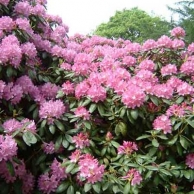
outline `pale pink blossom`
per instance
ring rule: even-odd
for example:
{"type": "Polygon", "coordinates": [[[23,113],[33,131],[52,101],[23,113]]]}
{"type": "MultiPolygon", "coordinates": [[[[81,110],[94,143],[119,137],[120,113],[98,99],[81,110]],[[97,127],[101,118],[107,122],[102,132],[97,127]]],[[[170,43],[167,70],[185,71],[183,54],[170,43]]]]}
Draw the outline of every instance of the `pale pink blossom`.
{"type": "Polygon", "coordinates": [[[74,112],[74,113],[76,117],[80,117],[84,119],[82,120],[89,120],[90,118],[90,114],[88,110],[84,107],[83,106],[79,106],[74,112]]]}
{"type": "Polygon", "coordinates": [[[192,169],[194,169],[194,153],[191,153],[187,155],[186,158],[186,165],[192,169]]]}
{"type": "Polygon", "coordinates": [[[95,158],[89,154],[84,154],[80,159],[78,164],[79,166],[79,176],[87,181],[87,183],[92,183],[92,184],[96,182],[101,180],[104,173],[104,165],[100,165],[97,159],[93,159],[95,158]]]}
{"type": "Polygon", "coordinates": [[[72,142],[75,143],[76,147],[76,148],[80,148],[81,149],[85,147],[90,146],[90,142],[88,138],[88,134],[86,133],[80,132],[82,133],[77,134],[77,135],[72,137],[72,142]]]}
{"type": "Polygon", "coordinates": [[[118,149],[118,154],[122,154],[131,155],[133,152],[138,150],[137,144],[134,142],[127,141],[123,141],[123,145],[119,146],[118,149]]]}
{"type": "Polygon", "coordinates": [[[142,179],[142,177],[140,173],[135,169],[133,168],[129,170],[126,176],[121,177],[122,180],[126,180],[130,182],[132,186],[137,185],[139,185],[141,183],[142,179]]]}
{"type": "Polygon", "coordinates": [[[169,64],[165,66],[164,65],[161,69],[161,72],[162,76],[170,75],[178,73],[177,72],[177,68],[175,64],[169,64]]]}
{"type": "Polygon", "coordinates": [[[75,91],[74,86],[74,84],[69,81],[66,81],[66,82],[62,84],[62,92],[63,90],[64,94],[69,95],[70,94],[74,94],[74,89],[75,91]]]}
{"type": "Polygon", "coordinates": [[[162,116],[158,116],[154,121],[153,124],[153,128],[156,130],[162,130],[164,134],[171,133],[172,129],[172,126],[171,121],[168,116],[164,115],[160,115],[162,116]]]}
{"type": "Polygon", "coordinates": [[[172,29],[171,32],[171,36],[178,38],[180,37],[184,37],[185,35],[185,30],[183,28],[179,27],[176,27],[172,29]]]}

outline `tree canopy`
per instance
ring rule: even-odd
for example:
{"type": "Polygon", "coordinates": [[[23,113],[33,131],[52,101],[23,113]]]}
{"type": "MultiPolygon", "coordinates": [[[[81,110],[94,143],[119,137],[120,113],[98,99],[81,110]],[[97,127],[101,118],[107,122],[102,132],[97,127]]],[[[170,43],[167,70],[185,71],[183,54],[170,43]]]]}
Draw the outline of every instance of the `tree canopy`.
{"type": "Polygon", "coordinates": [[[174,7],[168,7],[173,13],[178,14],[179,18],[180,19],[176,22],[175,23],[176,26],[180,26],[184,28],[186,32],[186,35],[185,40],[189,43],[194,42],[194,1],[192,0],[183,0],[185,1],[180,1],[176,3],[174,7]]]}
{"type": "Polygon", "coordinates": [[[168,35],[171,28],[171,26],[169,22],[158,16],[151,16],[144,11],[139,9],[136,7],[129,10],[125,9],[121,11],[117,11],[115,15],[111,17],[107,23],[103,23],[98,26],[94,33],[94,34],[102,36],[109,38],[119,38],[128,39],[132,41],[140,42],[140,43],[148,39],[156,39],[165,34],[168,35]]]}

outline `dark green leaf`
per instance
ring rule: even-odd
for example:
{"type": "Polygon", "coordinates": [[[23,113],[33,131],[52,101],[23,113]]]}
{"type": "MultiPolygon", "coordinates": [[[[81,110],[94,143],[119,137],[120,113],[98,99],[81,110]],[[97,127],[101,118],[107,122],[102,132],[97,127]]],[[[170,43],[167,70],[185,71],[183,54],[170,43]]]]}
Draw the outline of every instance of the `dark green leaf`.
{"type": "Polygon", "coordinates": [[[61,134],[57,139],[55,143],[55,149],[57,150],[61,147],[62,141],[63,140],[61,134]]]}
{"type": "Polygon", "coordinates": [[[190,145],[189,141],[183,136],[181,134],[180,138],[180,142],[181,146],[185,149],[187,149],[190,145]]]}
{"type": "Polygon", "coordinates": [[[37,142],[37,138],[36,137],[32,132],[28,131],[24,132],[22,137],[23,137],[24,142],[29,146],[31,146],[31,144],[35,144],[37,142]]]}
{"type": "Polygon", "coordinates": [[[73,169],[75,167],[75,163],[71,163],[71,164],[67,166],[65,171],[67,172],[65,173],[70,173],[73,169]]]}
{"type": "Polygon", "coordinates": [[[91,190],[92,186],[93,185],[89,183],[85,183],[84,188],[84,190],[86,193],[91,190]]]}
{"type": "Polygon", "coordinates": [[[56,193],[61,193],[65,191],[69,185],[69,182],[62,182],[58,187],[56,191],[56,193]]]}
{"type": "Polygon", "coordinates": [[[129,194],[130,193],[131,185],[129,181],[125,186],[124,189],[123,194],[129,194]]]}
{"type": "Polygon", "coordinates": [[[92,187],[96,193],[100,193],[101,189],[101,184],[99,183],[95,183],[97,184],[92,185],[92,187]]]}
{"type": "Polygon", "coordinates": [[[14,166],[13,166],[12,162],[8,160],[7,162],[6,160],[6,165],[8,170],[11,175],[11,176],[15,176],[14,166]]]}
{"type": "Polygon", "coordinates": [[[158,143],[157,139],[153,139],[152,141],[152,145],[155,147],[159,147],[159,143],[158,143]]]}
{"type": "Polygon", "coordinates": [[[74,194],[74,187],[72,185],[68,187],[67,194],[74,194]]]}
{"type": "Polygon", "coordinates": [[[49,132],[50,130],[51,134],[55,134],[56,129],[54,125],[50,125],[49,128],[49,132]]]}
{"type": "Polygon", "coordinates": [[[138,117],[138,110],[131,110],[131,115],[134,120],[136,120],[138,117]]]}
{"type": "Polygon", "coordinates": [[[59,120],[55,120],[54,123],[56,124],[57,128],[64,132],[65,130],[64,126],[59,120]]]}
{"type": "Polygon", "coordinates": [[[96,110],[97,106],[96,104],[91,104],[89,110],[90,113],[92,113],[96,110]]]}

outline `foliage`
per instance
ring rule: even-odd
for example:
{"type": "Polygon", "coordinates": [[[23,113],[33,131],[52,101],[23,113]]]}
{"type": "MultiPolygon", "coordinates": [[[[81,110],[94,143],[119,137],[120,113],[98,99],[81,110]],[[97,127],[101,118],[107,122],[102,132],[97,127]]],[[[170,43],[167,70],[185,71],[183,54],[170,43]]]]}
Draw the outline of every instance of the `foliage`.
{"type": "Polygon", "coordinates": [[[193,24],[194,18],[194,9],[193,4],[194,6],[194,1],[190,0],[186,0],[188,1],[180,1],[176,3],[174,7],[168,7],[174,14],[178,14],[179,18],[180,19],[176,22],[175,23],[176,25],[181,26],[185,29],[186,33],[186,35],[185,39],[188,43],[192,43],[194,40],[194,22],[193,24]]]}
{"type": "Polygon", "coordinates": [[[129,40],[141,43],[146,40],[148,39],[152,39],[156,40],[157,39],[162,35],[169,35],[169,32],[171,28],[171,25],[166,21],[158,16],[151,16],[144,11],[137,8],[133,8],[129,10],[124,9],[123,11],[117,11],[115,15],[111,17],[109,21],[107,23],[103,23],[98,26],[94,33],[94,34],[102,36],[109,38],[118,38],[129,39],[129,40]]]}
{"type": "Polygon", "coordinates": [[[194,44],[185,47],[183,40],[184,30],[180,28],[176,28],[171,31],[172,38],[163,36],[156,41],[148,40],[141,45],[137,43],[132,43],[128,40],[113,40],[97,36],[87,37],[79,35],[67,38],[67,28],[58,17],[51,16],[46,13],[44,0],[28,1],[0,0],[1,5],[0,32],[1,41],[0,46],[0,97],[1,109],[0,116],[1,120],[0,131],[0,188],[2,194],[13,193],[32,193],[36,194],[65,193],[71,194],[98,193],[134,193],[193,193],[194,167],[194,137],[192,132],[194,127],[193,104],[193,96],[194,92],[193,83],[193,62],[194,44]]]}

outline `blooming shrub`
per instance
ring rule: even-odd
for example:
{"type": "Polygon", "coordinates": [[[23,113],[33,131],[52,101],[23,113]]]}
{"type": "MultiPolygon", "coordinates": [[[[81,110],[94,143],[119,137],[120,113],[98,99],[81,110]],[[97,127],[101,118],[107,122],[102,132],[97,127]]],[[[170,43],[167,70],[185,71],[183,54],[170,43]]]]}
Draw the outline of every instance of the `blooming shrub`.
{"type": "Polygon", "coordinates": [[[142,45],[121,39],[113,40],[95,36],[84,36],[77,34],[71,37],[67,36],[68,28],[59,17],[46,14],[46,0],[0,0],[0,126],[0,190],[2,194],[12,193],[37,194],[66,193],[70,194],[99,193],[111,194],[118,193],[162,193],[192,194],[194,182],[194,117],[193,113],[194,91],[193,83],[194,77],[193,65],[194,43],[187,45],[184,41],[185,32],[180,26],[171,31],[171,37],[163,36],[157,40],[148,40],[142,45]]]}

